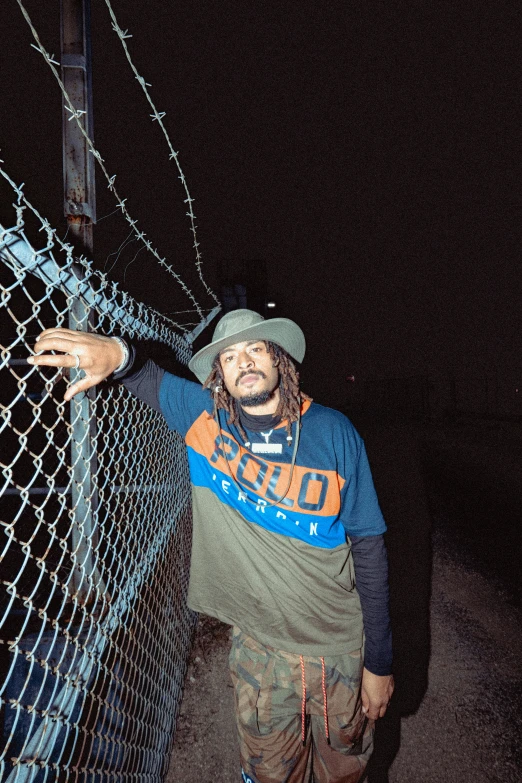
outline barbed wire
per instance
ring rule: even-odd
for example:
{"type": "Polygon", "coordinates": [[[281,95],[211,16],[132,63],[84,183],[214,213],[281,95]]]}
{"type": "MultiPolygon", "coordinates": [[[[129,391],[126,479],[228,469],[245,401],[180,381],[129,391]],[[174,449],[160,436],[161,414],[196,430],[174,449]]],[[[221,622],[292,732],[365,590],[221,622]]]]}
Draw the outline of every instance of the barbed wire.
{"type": "MultiPolygon", "coordinates": [[[[22,0],[16,0],[37,45],[31,44],[32,48],[39,52],[47,63],[53,74],[61,90],[65,103],[65,109],[70,113],[69,121],[75,120],[81,133],[85,140],[89,150],[99,165],[108,183],[108,189],[112,192],[121,211],[137,238],[156,259],[161,266],[169,272],[192,302],[199,316],[203,319],[201,308],[194,296],[182,279],[152,245],[144,232],[137,229],[137,221],[131,217],[125,205],[126,199],[121,198],[115,186],[116,175],[110,175],[101,154],[95,147],[84,127],[81,117],[86,113],[74,107],[56,67],[61,65],[54,58],[54,54],[49,54],[43,45],[22,0]]],[[[212,293],[213,298],[218,302],[216,296],[212,293]]],[[[197,270],[200,271],[201,262],[197,270]]],[[[198,246],[195,250],[199,253],[198,246]]]]}
{"type": "MultiPolygon", "coordinates": [[[[40,222],[41,226],[40,231],[45,231],[49,247],[56,243],[66,254],[68,259],[72,259],[74,251],[73,245],[67,243],[62,240],[46,218],[41,215],[37,209],[26,197],[23,191],[24,183],[17,185],[7,173],[3,167],[4,161],[0,158],[0,174],[11,186],[16,194],[18,203],[13,205],[17,214],[17,225],[22,226],[24,222],[23,213],[25,209],[29,209],[40,222]]],[[[151,307],[146,308],[158,317],[165,320],[172,326],[186,333],[190,331],[185,326],[175,321],[151,307]]],[[[74,256],[74,260],[87,270],[92,275],[92,262],[84,256],[74,256]]],[[[116,291],[117,283],[110,281],[106,273],[97,270],[96,273],[103,285],[111,285],[116,291]]],[[[187,312],[196,312],[203,320],[204,314],[199,307],[187,312]]],[[[170,312],[170,315],[176,315],[176,312],[170,312]]],[[[179,313],[186,313],[185,309],[179,313]]],[[[130,301],[130,296],[126,295],[130,301]]]]}
{"type": "MultiPolygon", "coordinates": [[[[186,309],[188,310],[177,311],[170,313],[172,314],[192,313],[196,311],[193,309],[186,309]]],[[[203,308],[203,312],[209,313],[213,311],[214,308],[203,308]]],[[[169,313],[165,313],[168,314],[170,314],[169,313]]]]}
{"type": "Polygon", "coordinates": [[[196,253],[196,265],[200,279],[208,294],[219,304],[219,301],[214,293],[209,287],[203,277],[201,269],[202,259],[196,233],[195,215],[191,204],[196,200],[191,197],[186,180],[179,159],[179,152],[175,150],[163,121],[167,112],[159,112],[154,103],[147,88],[152,86],[139,73],[131,57],[126,41],[133,36],[126,30],[122,30],[118,23],[110,0],[104,0],[112,20],[112,28],[119,37],[127,59],[136,79],[140,85],[153,112],[150,116],[153,122],[156,121],[161,129],[166,140],[170,154],[169,159],[174,160],[187,197],[184,202],[189,206],[186,214],[190,219],[194,242],[193,246],[196,253]]]}

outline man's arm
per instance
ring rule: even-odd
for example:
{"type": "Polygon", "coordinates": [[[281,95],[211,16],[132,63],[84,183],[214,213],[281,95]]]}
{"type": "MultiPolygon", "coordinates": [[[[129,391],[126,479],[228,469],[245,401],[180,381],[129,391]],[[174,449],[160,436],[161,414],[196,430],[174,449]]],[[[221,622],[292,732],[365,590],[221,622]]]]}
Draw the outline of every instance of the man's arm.
{"type": "Polygon", "coordinates": [[[375,719],[384,715],[394,687],[391,671],[392,655],[392,645],[389,610],[388,565],[383,535],[371,536],[350,536],[358,592],[360,597],[365,633],[365,661],[362,684],[362,694],[363,710],[370,718],[375,719]]]}
{"type": "Polygon", "coordinates": [[[160,387],[165,371],[132,344],[129,353],[129,360],[120,372],[116,373],[113,377],[127,388],[129,392],[157,411],[162,413],[159,399],[160,387]]]}

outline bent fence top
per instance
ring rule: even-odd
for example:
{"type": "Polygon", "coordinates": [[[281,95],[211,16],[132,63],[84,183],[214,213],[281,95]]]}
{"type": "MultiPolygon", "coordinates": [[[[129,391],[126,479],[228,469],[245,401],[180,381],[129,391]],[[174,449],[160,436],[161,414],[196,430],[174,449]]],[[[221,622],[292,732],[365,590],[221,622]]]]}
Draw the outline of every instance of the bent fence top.
{"type": "Polygon", "coordinates": [[[1,458],[2,586],[0,596],[0,650],[2,671],[8,672],[0,689],[2,732],[0,767],[4,781],[99,780],[161,780],[165,773],[183,683],[194,618],[186,606],[191,522],[188,473],[184,444],[177,434],[169,432],[162,416],[129,395],[123,387],[105,384],[64,404],[63,393],[76,371],[32,367],[25,362],[41,329],[59,325],[156,340],[168,345],[184,364],[190,357],[192,336],[179,333],[167,319],[129,297],[87,263],[73,258],[71,248],[58,242],[55,233],[43,222],[47,245],[36,251],[25,235],[22,209],[19,205],[15,228],[0,228],[1,458]]]}

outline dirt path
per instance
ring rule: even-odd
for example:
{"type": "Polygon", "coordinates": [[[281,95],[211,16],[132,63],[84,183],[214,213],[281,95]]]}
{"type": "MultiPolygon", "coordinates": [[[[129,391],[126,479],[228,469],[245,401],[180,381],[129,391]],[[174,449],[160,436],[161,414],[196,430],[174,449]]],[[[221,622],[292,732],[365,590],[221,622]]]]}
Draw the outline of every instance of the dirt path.
{"type": "MultiPolygon", "coordinates": [[[[387,717],[379,722],[374,757],[367,776],[370,783],[519,783],[522,778],[520,739],[522,727],[522,614],[495,580],[484,576],[448,544],[437,523],[437,515],[445,500],[438,495],[426,494],[419,450],[422,445],[418,432],[406,427],[364,431],[381,503],[389,526],[388,545],[392,575],[391,598],[394,627],[397,691],[387,717]]],[[[167,783],[239,783],[231,689],[227,672],[228,629],[213,621],[205,621],[201,625],[190,668],[167,783]]]]}
{"type": "Polygon", "coordinates": [[[416,713],[400,721],[400,749],[390,769],[389,783],[454,783],[519,783],[522,775],[520,744],[522,725],[522,649],[520,612],[499,600],[498,592],[478,573],[468,571],[448,557],[438,540],[434,551],[433,572],[433,587],[430,614],[432,648],[428,672],[428,689],[416,713]]]}
{"type": "Polygon", "coordinates": [[[230,782],[239,783],[240,778],[233,709],[233,693],[228,671],[229,627],[209,618],[202,618],[198,626],[196,638],[186,679],[184,697],[181,709],[166,783],[226,783],[230,782]]]}

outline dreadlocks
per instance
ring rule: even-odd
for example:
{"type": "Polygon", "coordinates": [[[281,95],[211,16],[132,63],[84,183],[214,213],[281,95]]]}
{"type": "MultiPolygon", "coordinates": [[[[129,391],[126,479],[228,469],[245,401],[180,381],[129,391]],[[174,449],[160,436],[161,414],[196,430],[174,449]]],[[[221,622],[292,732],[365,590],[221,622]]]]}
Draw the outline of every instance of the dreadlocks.
{"type": "MultiPolygon", "coordinates": [[[[286,421],[286,428],[288,435],[291,435],[292,423],[298,420],[301,400],[310,400],[311,398],[299,390],[299,375],[293,361],[287,352],[277,344],[269,341],[264,341],[268,352],[279,372],[279,383],[280,399],[275,415],[286,421]]],[[[237,427],[246,441],[246,436],[240,423],[238,402],[230,395],[225,386],[218,353],[213,362],[212,370],[203,387],[210,389],[217,409],[224,409],[228,414],[228,423],[237,427]]]]}

